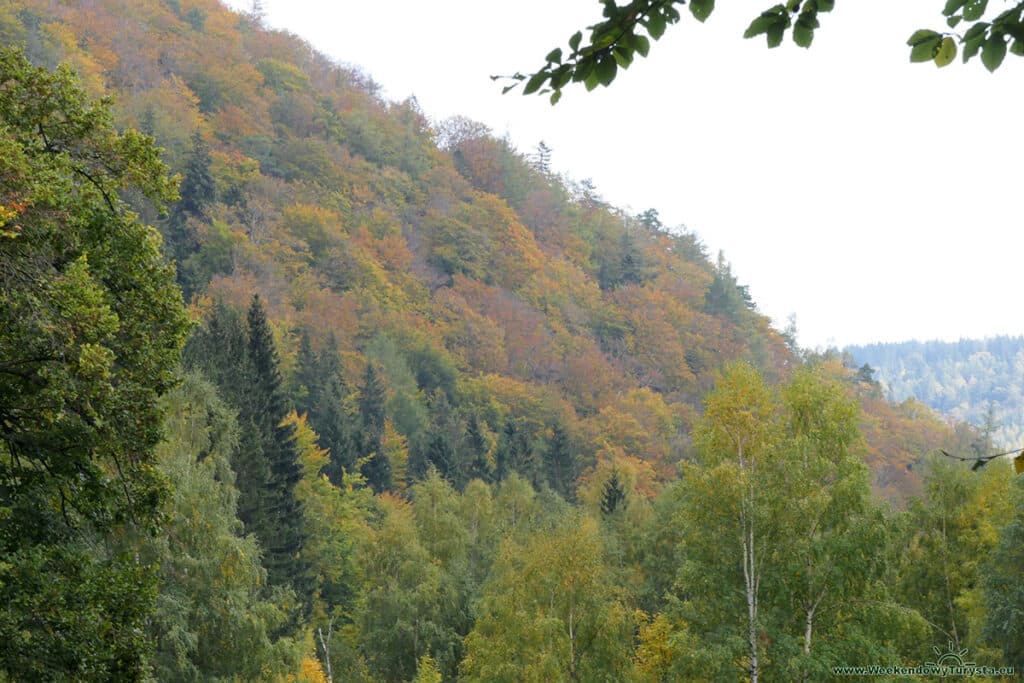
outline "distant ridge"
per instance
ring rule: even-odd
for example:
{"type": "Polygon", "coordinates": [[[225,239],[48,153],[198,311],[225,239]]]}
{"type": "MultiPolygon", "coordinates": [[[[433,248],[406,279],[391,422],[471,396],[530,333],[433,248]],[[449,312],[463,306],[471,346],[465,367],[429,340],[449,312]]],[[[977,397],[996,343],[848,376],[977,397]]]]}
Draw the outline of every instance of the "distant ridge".
{"type": "Polygon", "coordinates": [[[848,346],[844,349],[858,365],[866,363],[875,370],[875,376],[890,399],[900,401],[913,397],[948,417],[969,422],[988,432],[995,445],[1007,447],[1018,445],[1024,441],[1024,336],[1003,335],[982,339],[961,339],[955,342],[937,341],[911,341],[848,346]]]}

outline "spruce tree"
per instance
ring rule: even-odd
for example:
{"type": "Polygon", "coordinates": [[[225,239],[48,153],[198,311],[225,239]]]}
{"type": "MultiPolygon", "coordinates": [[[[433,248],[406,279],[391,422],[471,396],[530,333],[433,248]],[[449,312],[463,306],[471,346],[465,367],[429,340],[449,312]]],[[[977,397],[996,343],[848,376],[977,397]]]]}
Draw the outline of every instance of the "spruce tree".
{"type": "Polygon", "coordinates": [[[344,407],[349,392],[342,374],[335,340],[333,335],[319,355],[314,352],[308,334],[304,332],[301,338],[294,393],[298,412],[307,414],[308,421],[319,437],[319,445],[329,450],[329,460],[322,471],[336,486],[341,484],[344,472],[354,472],[356,445],[354,441],[355,429],[344,407]]]}
{"type": "Polygon", "coordinates": [[[613,470],[609,479],[605,482],[600,503],[600,508],[603,515],[608,516],[612,515],[617,509],[624,509],[626,501],[626,492],[619,479],[617,471],[613,470]]]}
{"type": "Polygon", "coordinates": [[[263,455],[267,465],[267,476],[262,488],[254,493],[261,502],[252,525],[264,549],[268,579],[271,584],[293,584],[301,591],[305,571],[298,559],[305,541],[302,525],[302,511],[295,494],[295,486],[302,477],[294,441],[294,427],[282,424],[290,408],[283,392],[276,350],[265,311],[258,295],[254,295],[247,315],[250,382],[245,405],[242,412],[260,437],[263,455]]]}
{"type": "Polygon", "coordinates": [[[359,399],[359,410],[362,423],[361,446],[361,470],[368,484],[378,493],[389,489],[391,485],[391,468],[382,448],[382,440],[384,428],[386,395],[384,385],[377,370],[372,362],[368,362],[365,371],[359,399]]]}
{"type": "Polygon", "coordinates": [[[540,486],[542,475],[537,456],[529,442],[527,433],[516,422],[513,418],[509,418],[504,427],[499,444],[497,455],[497,476],[499,480],[504,478],[514,471],[533,484],[535,488],[540,486]]]}
{"type": "Polygon", "coordinates": [[[214,200],[216,192],[214,180],[210,171],[211,162],[209,147],[197,129],[191,136],[191,147],[179,191],[180,198],[170,215],[167,225],[166,246],[170,256],[174,258],[179,265],[178,278],[187,296],[191,291],[192,283],[183,265],[187,259],[199,249],[199,243],[193,227],[189,225],[189,217],[202,219],[205,214],[205,207],[214,200]]]}
{"type": "Polygon", "coordinates": [[[299,558],[304,542],[301,508],[295,496],[295,486],[301,475],[291,427],[280,425],[290,408],[283,393],[276,350],[261,300],[254,296],[245,321],[229,306],[218,303],[206,325],[194,335],[186,350],[186,364],[200,369],[217,385],[219,392],[237,412],[241,438],[231,461],[239,491],[238,516],[247,532],[255,535],[261,547],[269,585],[293,585],[302,598],[308,595],[307,574],[299,558]]]}
{"type": "Polygon", "coordinates": [[[488,445],[479,419],[475,413],[470,415],[467,425],[464,441],[466,452],[464,460],[467,467],[466,478],[468,482],[477,479],[487,482],[491,480],[491,472],[487,457],[488,445]]]}
{"type": "Polygon", "coordinates": [[[200,131],[196,130],[191,135],[191,149],[187,160],[185,172],[179,190],[180,200],[175,210],[194,216],[199,217],[204,215],[206,206],[214,201],[216,194],[215,183],[210,168],[212,163],[209,148],[200,131]]]}
{"type": "Polygon", "coordinates": [[[560,424],[556,423],[552,429],[552,435],[548,443],[544,458],[547,480],[551,488],[569,501],[574,499],[574,487],[576,475],[576,465],[572,445],[567,434],[560,424]]]}

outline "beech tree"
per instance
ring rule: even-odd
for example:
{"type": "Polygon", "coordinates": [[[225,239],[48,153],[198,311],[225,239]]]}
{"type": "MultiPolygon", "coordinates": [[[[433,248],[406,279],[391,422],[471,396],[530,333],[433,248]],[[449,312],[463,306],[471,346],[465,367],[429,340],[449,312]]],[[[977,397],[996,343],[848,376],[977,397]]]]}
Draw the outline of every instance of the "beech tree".
{"type": "MultiPolygon", "coordinates": [[[[661,39],[668,27],[683,20],[680,8],[687,6],[694,19],[703,23],[715,9],[715,0],[634,0],[622,5],[613,0],[600,0],[604,19],[586,28],[589,32],[586,42],[582,29],[569,38],[567,52],[558,46],[546,55],[544,66],[532,73],[517,73],[510,77],[514,82],[505,88],[505,93],[524,83],[523,94],[549,94],[552,104],[557,103],[565,87],[573,82],[583,83],[587,90],[610,85],[621,69],[627,69],[637,56],[647,57],[653,40],[661,39]]],[[[919,30],[909,36],[910,60],[914,62],[932,61],[938,68],[950,64],[960,52],[965,63],[980,53],[983,65],[990,71],[998,69],[1008,52],[1021,57],[1024,52],[1024,1],[1014,3],[994,16],[988,10],[989,0],[947,0],[941,11],[949,31],[919,30]]],[[[779,47],[788,33],[796,45],[809,49],[820,26],[819,16],[834,10],[835,0],[788,0],[763,11],[754,19],[744,33],[744,39],[764,35],[769,48],[779,47]]]]}
{"type": "Polygon", "coordinates": [[[154,465],[154,448],[160,439],[162,419],[158,398],[172,386],[188,323],[172,269],[160,256],[160,236],[129,210],[119,195],[126,190],[139,191],[159,207],[175,198],[175,185],[150,138],[129,129],[119,133],[112,122],[109,101],[90,102],[67,66],[52,72],[32,66],[19,50],[0,49],[0,558],[0,670],[19,680],[102,680],[140,678],[148,647],[143,626],[155,599],[153,567],[110,543],[116,535],[155,533],[166,483],[154,465]]]}

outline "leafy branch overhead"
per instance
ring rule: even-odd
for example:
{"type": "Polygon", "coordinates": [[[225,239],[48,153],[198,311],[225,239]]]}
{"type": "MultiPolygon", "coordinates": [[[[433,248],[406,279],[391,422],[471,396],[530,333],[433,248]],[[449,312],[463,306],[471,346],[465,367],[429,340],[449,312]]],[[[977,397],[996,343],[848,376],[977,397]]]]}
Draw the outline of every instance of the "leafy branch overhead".
{"type": "MultiPolygon", "coordinates": [[[[544,66],[535,72],[491,77],[514,81],[503,89],[506,93],[523,84],[523,94],[549,94],[552,104],[559,102],[564,88],[572,83],[582,83],[588,91],[612,84],[620,69],[628,69],[637,56],[647,57],[652,40],[660,40],[669,25],[678,23],[682,16],[679,6],[686,5],[694,19],[703,23],[714,10],[716,0],[633,0],[621,6],[613,0],[601,0],[604,20],[587,28],[590,34],[584,43],[584,31],[577,31],[568,39],[568,50],[559,47],[546,54],[544,66]]],[[[961,44],[964,63],[981,52],[981,61],[990,72],[998,68],[1007,52],[1024,56],[1024,26],[1021,21],[1024,0],[989,21],[982,21],[988,7],[988,0],[948,0],[942,10],[950,29],[969,25],[964,33],[918,30],[908,40],[911,62],[932,61],[941,68],[954,60],[961,44]]],[[[818,15],[832,11],[836,0],[787,0],[764,11],[754,18],[744,33],[744,39],[764,35],[769,48],[779,47],[788,32],[797,46],[809,48],[820,25],[818,15]]]]}

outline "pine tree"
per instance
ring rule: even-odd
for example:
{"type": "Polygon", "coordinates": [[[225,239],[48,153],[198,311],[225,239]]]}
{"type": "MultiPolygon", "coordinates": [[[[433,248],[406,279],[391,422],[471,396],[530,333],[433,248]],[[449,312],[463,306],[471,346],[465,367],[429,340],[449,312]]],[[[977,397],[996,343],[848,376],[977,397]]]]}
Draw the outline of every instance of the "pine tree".
{"type": "Polygon", "coordinates": [[[373,363],[369,362],[366,367],[362,386],[360,390],[359,409],[362,422],[361,453],[361,471],[368,484],[378,493],[389,489],[391,485],[391,468],[382,448],[382,440],[384,428],[386,395],[384,386],[379,374],[373,363]]]}
{"type": "Polygon", "coordinates": [[[730,264],[725,260],[724,253],[719,252],[715,276],[705,296],[705,308],[706,312],[717,315],[725,315],[736,321],[744,308],[753,308],[753,303],[748,290],[746,286],[738,284],[737,280],[732,273],[730,264]]]}
{"type": "Polygon", "coordinates": [[[454,414],[445,392],[437,387],[429,398],[429,409],[431,416],[431,425],[420,447],[416,448],[415,456],[410,468],[413,476],[423,479],[432,466],[441,477],[454,484],[462,486],[463,481],[456,481],[461,473],[457,460],[456,444],[464,430],[454,414]]]}

